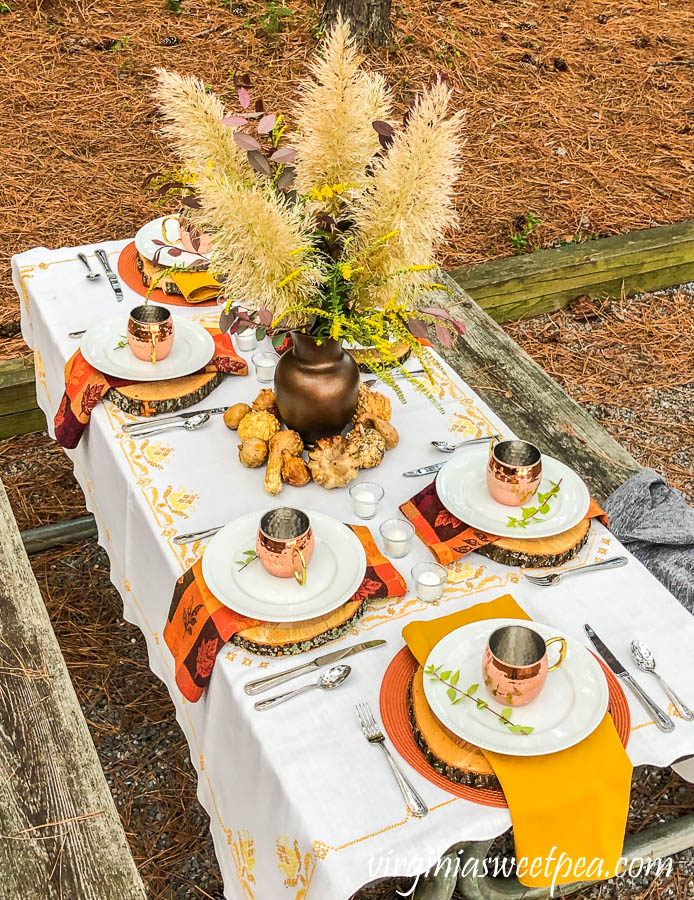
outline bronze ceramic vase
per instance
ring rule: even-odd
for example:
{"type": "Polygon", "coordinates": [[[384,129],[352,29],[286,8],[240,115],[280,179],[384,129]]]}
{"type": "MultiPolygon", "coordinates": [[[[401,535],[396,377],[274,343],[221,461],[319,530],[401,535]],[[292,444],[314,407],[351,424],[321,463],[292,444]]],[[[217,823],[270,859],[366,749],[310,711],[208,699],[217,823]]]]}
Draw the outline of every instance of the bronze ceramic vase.
{"type": "Polygon", "coordinates": [[[358,366],[352,357],[337,341],[328,338],[319,345],[311,336],[297,332],[292,332],[292,348],[284,353],[277,364],[274,384],[276,399],[280,414],[287,427],[298,431],[306,443],[313,443],[319,438],[339,434],[354,414],[358,398],[360,379],[358,366]]]}

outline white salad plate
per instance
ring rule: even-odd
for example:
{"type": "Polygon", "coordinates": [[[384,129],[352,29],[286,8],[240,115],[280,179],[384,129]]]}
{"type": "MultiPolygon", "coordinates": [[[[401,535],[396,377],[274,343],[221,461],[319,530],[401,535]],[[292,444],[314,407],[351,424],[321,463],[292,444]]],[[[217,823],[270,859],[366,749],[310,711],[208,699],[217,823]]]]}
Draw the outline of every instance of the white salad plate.
{"type": "Polygon", "coordinates": [[[561,483],[558,493],[550,499],[548,513],[534,515],[525,527],[509,525],[510,518],[522,519],[522,507],[537,507],[536,495],[520,507],[507,506],[496,501],[490,495],[486,480],[486,470],[489,452],[487,444],[460,447],[438,473],[436,484],[437,494],[445,508],[471,527],[499,536],[525,539],[550,537],[568,530],[578,524],[587,515],[590,499],[588,489],[581,478],[565,464],[549,456],[542,454],[542,478],[538,492],[547,493],[553,488],[551,482],[561,483]]]}
{"type": "Polygon", "coordinates": [[[157,264],[166,267],[179,266],[190,267],[208,261],[208,256],[183,250],[181,245],[178,218],[174,215],[160,217],[145,224],[138,231],[135,237],[135,245],[138,253],[148,261],[153,261],[158,250],[157,264]],[[155,243],[157,241],[163,242],[165,246],[155,243]],[[171,253],[170,248],[180,252],[171,253]]]}
{"type": "MultiPolygon", "coordinates": [[[[592,653],[579,643],[551,626],[533,621],[513,619],[490,619],[468,624],[446,635],[431,651],[424,668],[441,666],[440,674],[459,672],[457,686],[465,691],[477,684],[474,695],[489,704],[489,709],[478,709],[476,703],[466,697],[453,705],[447,694],[448,686],[438,679],[424,674],[424,691],[431,710],[443,725],[459,737],[480,748],[499,753],[520,756],[532,756],[550,754],[575,745],[593,732],[601,722],[607,710],[609,698],[609,688],[604,672],[592,653]],[[526,625],[537,632],[546,640],[554,636],[563,636],[567,642],[566,658],[558,669],[549,673],[541,693],[527,705],[513,708],[509,717],[514,724],[529,726],[534,730],[529,734],[512,733],[490,710],[500,712],[509,705],[496,701],[484,685],[482,666],[483,653],[490,635],[503,625],[526,625]]],[[[548,649],[548,662],[552,666],[558,654],[557,645],[553,644],[548,649]]]]}
{"type": "Polygon", "coordinates": [[[86,361],[104,374],[137,382],[166,380],[191,374],[201,369],[208,364],[214,355],[215,349],[214,341],[208,331],[200,325],[182,317],[174,317],[174,341],[170,353],[162,360],[153,363],[135,358],[127,342],[128,316],[118,315],[104,320],[88,328],[82,337],[80,347],[86,361]]]}
{"type": "Polygon", "coordinates": [[[257,558],[241,569],[245,551],[255,550],[256,535],[263,510],[249,513],[228,524],[211,539],[202,559],[203,576],[207,585],[220,601],[241,614],[267,622],[294,622],[316,618],[334,610],[351,598],[361,585],[366,569],[366,554],[360,541],[346,525],[327,515],[314,511],[305,510],[313,530],[315,543],[313,556],[307,567],[306,585],[299,585],[294,577],[280,578],[269,574],[257,558]]]}

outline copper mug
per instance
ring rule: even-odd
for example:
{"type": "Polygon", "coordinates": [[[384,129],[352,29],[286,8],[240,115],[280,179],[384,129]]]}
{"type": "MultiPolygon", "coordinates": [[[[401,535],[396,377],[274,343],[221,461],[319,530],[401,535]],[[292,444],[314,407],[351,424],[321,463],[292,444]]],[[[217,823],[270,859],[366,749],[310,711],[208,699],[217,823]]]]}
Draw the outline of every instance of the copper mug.
{"type": "Polygon", "coordinates": [[[520,440],[507,440],[500,442],[493,438],[490,444],[486,476],[488,489],[493,499],[502,504],[509,506],[520,506],[531,498],[539,487],[541,481],[542,465],[541,452],[533,444],[520,440]]]}
{"type": "Polygon", "coordinates": [[[128,336],[128,343],[132,352],[138,359],[155,363],[163,359],[169,354],[174,342],[174,325],[172,316],[170,311],[164,307],[145,304],[131,310],[127,328],[128,336]]]}
{"type": "Polygon", "coordinates": [[[535,699],[543,688],[548,673],[560,668],[566,656],[567,644],[563,637],[553,637],[546,640],[530,627],[519,625],[507,625],[499,628],[492,633],[485,648],[482,664],[484,683],[495,699],[511,706],[523,706],[535,699]],[[561,645],[558,661],[549,667],[547,656],[547,646],[558,641],[561,645]]]}
{"type": "Polygon", "coordinates": [[[270,510],[262,516],[256,539],[256,551],[262,565],[271,575],[284,578],[294,576],[299,585],[305,585],[307,576],[307,568],[313,555],[314,539],[308,516],[302,511],[287,507],[281,507],[270,510]]]}

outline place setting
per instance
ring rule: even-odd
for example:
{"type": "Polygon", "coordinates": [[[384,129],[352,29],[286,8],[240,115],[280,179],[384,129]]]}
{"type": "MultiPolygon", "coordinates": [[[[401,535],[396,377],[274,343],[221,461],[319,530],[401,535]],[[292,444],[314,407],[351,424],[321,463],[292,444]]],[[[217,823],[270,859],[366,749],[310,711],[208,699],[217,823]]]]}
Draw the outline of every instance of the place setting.
{"type": "MultiPolygon", "coordinates": [[[[132,309],[129,314],[107,317],[79,334],[80,347],[70,358],[65,367],[65,391],[54,420],[56,440],[65,448],[75,448],[89,423],[92,411],[103,398],[109,400],[128,413],[149,418],[160,413],[174,412],[199,402],[221,383],[225,375],[247,375],[247,362],[237,354],[230,337],[215,327],[210,328],[183,317],[176,317],[166,308],[146,303],[132,309]]],[[[172,418],[163,418],[133,433],[142,437],[179,424],[184,430],[193,431],[205,425],[217,409],[172,418]]]]}

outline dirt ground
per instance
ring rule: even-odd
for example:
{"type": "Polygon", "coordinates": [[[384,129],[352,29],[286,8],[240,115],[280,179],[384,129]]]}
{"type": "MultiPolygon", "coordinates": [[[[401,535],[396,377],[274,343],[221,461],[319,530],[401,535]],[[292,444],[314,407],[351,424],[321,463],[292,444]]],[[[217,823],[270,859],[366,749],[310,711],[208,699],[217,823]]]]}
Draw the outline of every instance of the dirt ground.
{"type": "MultiPolygon", "coordinates": [[[[401,109],[437,71],[449,71],[455,90],[454,106],[467,109],[467,139],[459,199],[462,227],[450,237],[446,268],[510,254],[529,213],[539,220],[524,245],[529,248],[687,219],[691,214],[694,192],[694,103],[692,92],[691,35],[694,31],[694,1],[629,0],[404,0],[393,4],[394,40],[369,56],[369,65],[387,76],[401,109]]],[[[164,10],[164,0],[133,0],[118,4],[90,0],[6,0],[14,12],[0,14],[0,91],[3,103],[0,131],[3,165],[0,206],[0,255],[4,257],[35,245],[58,246],[129,236],[158,209],[151,196],[137,188],[146,173],[172,164],[154,130],[154,108],[149,96],[153,65],[197,74],[232,104],[234,72],[250,72],[256,95],[291,118],[290,99],[315,44],[319,7],[294,0],[182,0],[180,15],[164,10]]],[[[16,298],[3,262],[0,289],[0,358],[22,352],[16,298]]]]}
{"type": "MultiPolygon", "coordinates": [[[[689,218],[694,198],[694,113],[691,35],[694,31],[694,1],[612,0],[410,0],[394,6],[392,45],[369,54],[369,64],[386,75],[401,107],[439,69],[451,72],[457,107],[468,109],[464,170],[459,196],[461,228],[451,236],[445,262],[448,267],[511,254],[530,213],[536,218],[523,250],[689,218]]],[[[315,43],[318,8],[293,0],[183,0],[181,15],[164,10],[164,0],[133,0],[117,5],[100,0],[8,0],[13,12],[0,13],[0,144],[3,161],[0,202],[0,360],[27,352],[19,333],[19,306],[9,278],[9,255],[39,244],[53,247],[132,235],[140,224],[161,211],[152,198],[137,187],[145,174],[172,163],[154,132],[155,120],[149,92],[153,64],[196,73],[231,102],[233,72],[251,72],[256,91],[283,113],[315,43]]],[[[148,668],[144,642],[136,629],[122,621],[120,599],[108,580],[108,560],[94,542],[34,556],[32,563],[136,858],[152,899],[221,898],[221,884],[204,813],[195,798],[195,776],[167,694],[148,668]]],[[[507,326],[510,334],[641,462],[661,471],[694,502],[692,344],[694,305],[691,289],[610,303],[578,302],[570,310],[507,326]]],[[[0,442],[0,471],[21,529],[83,515],[84,504],[65,455],[47,437],[33,435],[0,442]]],[[[635,785],[630,822],[633,828],[694,810],[694,790],[666,771],[648,770],[635,785]]],[[[694,896],[691,854],[684,854],[667,884],[602,887],[599,896],[683,898],[694,896]]],[[[365,897],[389,900],[395,896],[393,885],[363,892],[365,897]]]]}

